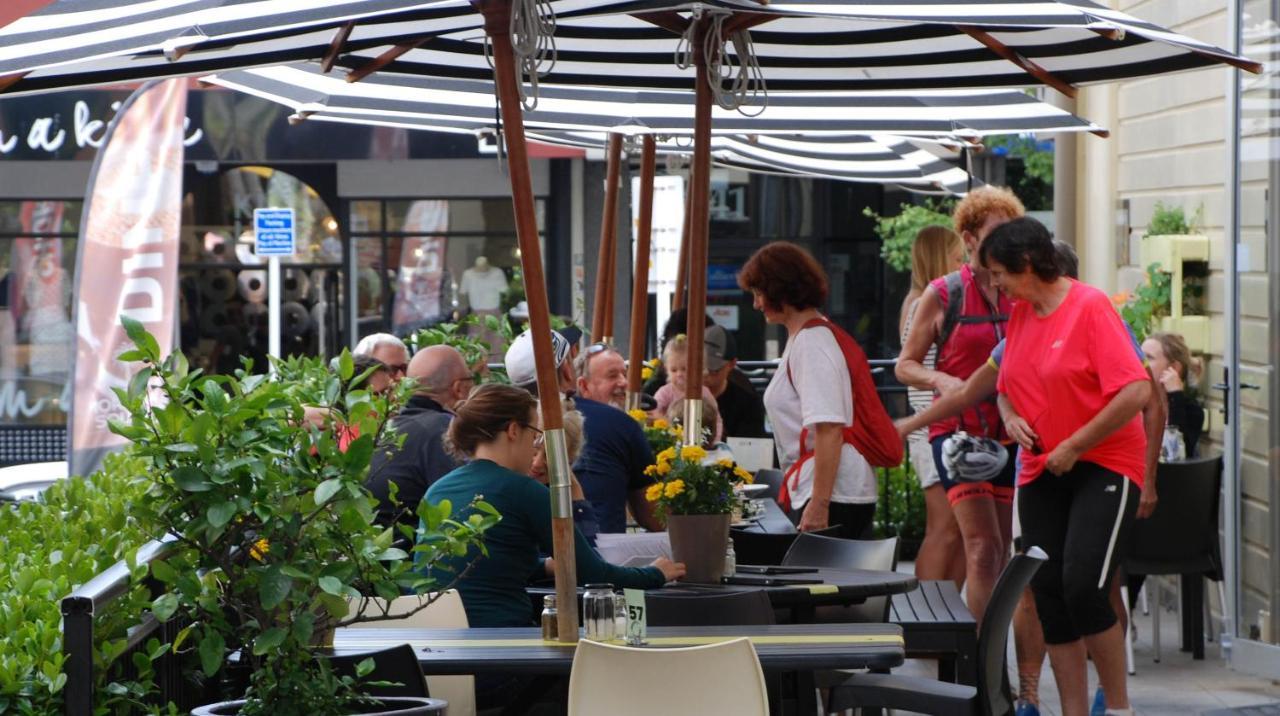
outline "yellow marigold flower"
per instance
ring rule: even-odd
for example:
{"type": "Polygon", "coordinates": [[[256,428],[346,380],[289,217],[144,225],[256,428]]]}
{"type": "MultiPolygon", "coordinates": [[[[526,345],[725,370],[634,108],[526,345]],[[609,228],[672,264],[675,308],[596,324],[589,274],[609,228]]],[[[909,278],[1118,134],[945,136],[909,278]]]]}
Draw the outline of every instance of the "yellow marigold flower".
{"type": "Polygon", "coordinates": [[[665,496],[669,499],[673,498],[684,492],[685,486],[683,480],[676,479],[665,484],[665,496]]]}
{"type": "Polygon", "coordinates": [[[628,411],[627,414],[635,420],[643,424],[647,421],[648,414],[642,410],[637,409],[628,411]]]}
{"type": "Polygon", "coordinates": [[[647,381],[653,377],[654,373],[653,369],[647,366],[642,368],[641,374],[642,380],[647,381]]]}
{"type": "Polygon", "coordinates": [[[668,448],[658,453],[657,458],[659,464],[668,463],[676,458],[676,453],[674,448],[668,448]]]}
{"type": "Polygon", "coordinates": [[[754,477],[750,472],[739,466],[734,468],[734,474],[743,482],[747,484],[752,484],[754,481],[754,477]]]}
{"type": "Polygon", "coordinates": [[[260,538],[250,549],[250,555],[254,560],[262,561],[264,556],[269,553],[270,549],[269,539],[265,538],[260,538]]]}
{"type": "Polygon", "coordinates": [[[687,461],[697,461],[706,457],[707,453],[705,449],[700,446],[694,445],[681,447],[680,457],[687,461]]]}
{"type": "Polygon", "coordinates": [[[671,430],[673,435],[682,440],[684,433],[682,425],[675,425],[671,430]]]}
{"type": "Polygon", "coordinates": [[[644,470],[644,474],[648,476],[657,476],[658,465],[648,465],[644,470]]]}
{"type": "Polygon", "coordinates": [[[660,476],[665,476],[671,472],[672,468],[670,462],[660,462],[656,467],[657,474],[660,476]]]}
{"type": "Polygon", "coordinates": [[[665,430],[670,428],[670,424],[667,420],[659,418],[654,421],[652,425],[653,428],[665,430]]]}
{"type": "Polygon", "coordinates": [[[656,483],[649,486],[646,490],[645,496],[647,501],[654,502],[660,499],[664,492],[664,487],[663,483],[656,483]]]}
{"type": "Polygon", "coordinates": [[[716,462],[717,466],[730,469],[735,468],[735,464],[733,460],[729,458],[723,458],[716,462]]]}

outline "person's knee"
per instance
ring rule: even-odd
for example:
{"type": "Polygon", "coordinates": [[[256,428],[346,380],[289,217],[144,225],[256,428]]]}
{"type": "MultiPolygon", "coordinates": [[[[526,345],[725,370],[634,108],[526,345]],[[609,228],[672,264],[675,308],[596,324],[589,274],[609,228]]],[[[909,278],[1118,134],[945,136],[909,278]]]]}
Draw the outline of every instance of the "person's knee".
{"type": "Polygon", "coordinates": [[[1075,631],[1079,634],[1086,636],[1104,631],[1114,625],[1116,618],[1105,585],[1099,587],[1097,575],[1068,570],[1064,573],[1063,584],[1063,597],[1075,631]]]}
{"type": "Polygon", "coordinates": [[[978,535],[965,540],[965,549],[968,562],[971,568],[982,573],[993,574],[998,573],[1003,566],[1004,560],[1004,549],[1001,538],[996,535],[978,535]]]}

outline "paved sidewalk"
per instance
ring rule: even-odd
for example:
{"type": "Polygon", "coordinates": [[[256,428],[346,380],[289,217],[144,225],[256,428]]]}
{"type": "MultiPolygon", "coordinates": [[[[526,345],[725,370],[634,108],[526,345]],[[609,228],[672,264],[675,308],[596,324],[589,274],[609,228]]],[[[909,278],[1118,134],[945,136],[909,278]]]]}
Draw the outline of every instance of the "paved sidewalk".
{"type": "MultiPolygon", "coordinates": [[[[1130,700],[1137,714],[1156,716],[1189,716],[1220,709],[1260,704],[1280,704],[1280,683],[1237,672],[1226,667],[1217,644],[1207,644],[1205,661],[1194,661],[1190,654],[1179,651],[1180,641],[1177,611],[1168,608],[1161,615],[1162,661],[1155,664],[1152,640],[1152,619],[1135,609],[1138,637],[1134,645],[1137,674],[1129,678],[1130,700]]],[[[1051,670],[1046,659],[1041,678],[1041,713],[1045,716],[1060,716],[1059,698],[1051,670]]],[[[896,673],[936,677],[935,662],[912,660],[896,673]]],[[[1090,700],[1098,682],[1090,665],[1090,700]]],[[[903,563],[899,571],[911,570],[910,564],[903,563]]],[[[1016,684],[1016,675],[1011,669],[1011,683],[1016,684]]],[[[1010,642],[1010,664],[1014,662],[1010,642]]]]}

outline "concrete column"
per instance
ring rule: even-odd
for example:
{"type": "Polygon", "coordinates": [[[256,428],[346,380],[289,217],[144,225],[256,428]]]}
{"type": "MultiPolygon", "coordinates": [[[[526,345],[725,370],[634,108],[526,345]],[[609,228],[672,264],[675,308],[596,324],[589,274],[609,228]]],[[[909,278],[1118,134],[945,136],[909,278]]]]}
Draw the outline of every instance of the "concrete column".
{"type": "MultiPolygon", "coordinates": [[[[1075,183],[1076,193],[1074,224],[1076,239],[1074,243],[1080,256],[1082,280],[1110,293],[1116,290],[1116,239],[1115,216],[1118,197],[1116,178],[1117,174],[1115,140],[1085,134],[1077,139],[1075,183]]],[[[1117,100],[1115,83],[1081,88],[1076,104],[1079,113],[1114,131],[1117,123],[1117,100]]],[[[1065,219],[1059,214],[1059,222],[1065,219]]]]}

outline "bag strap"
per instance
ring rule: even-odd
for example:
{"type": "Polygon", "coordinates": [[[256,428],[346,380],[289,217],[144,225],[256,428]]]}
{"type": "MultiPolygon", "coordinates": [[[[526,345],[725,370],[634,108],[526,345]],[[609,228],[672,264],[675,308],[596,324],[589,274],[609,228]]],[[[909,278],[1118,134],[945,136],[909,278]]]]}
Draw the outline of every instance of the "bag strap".
{"type": "Polygon", "coordinates": [[[937,349],[940,353],[958,325],[963,322],[962,312],[964,301],[964,287],[963,278],[960,271],[955,271],[945,274],[944,281],[947,297],[943,321],[936,342],[937,349]]]}

